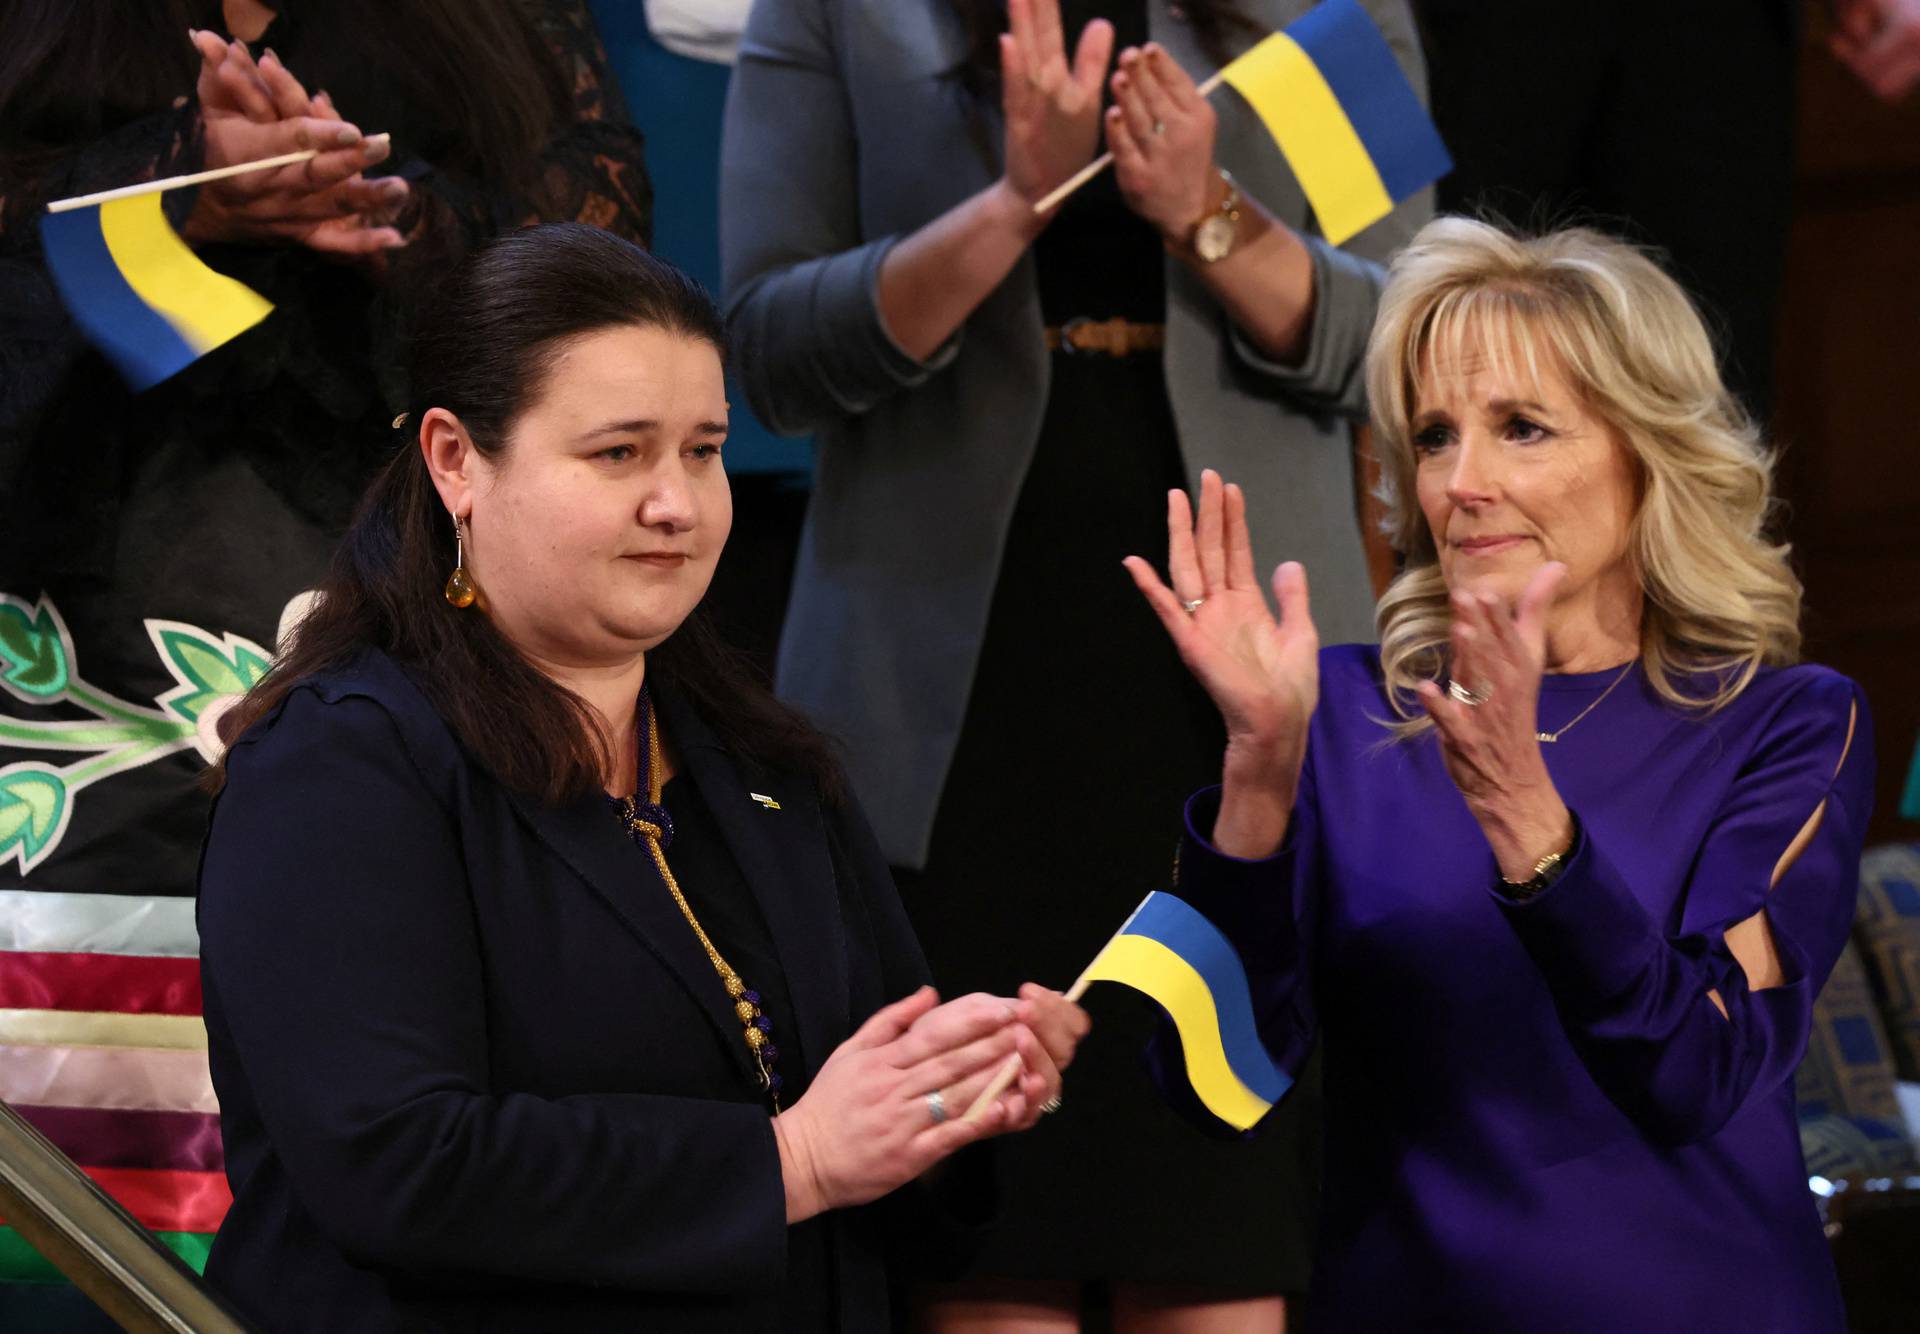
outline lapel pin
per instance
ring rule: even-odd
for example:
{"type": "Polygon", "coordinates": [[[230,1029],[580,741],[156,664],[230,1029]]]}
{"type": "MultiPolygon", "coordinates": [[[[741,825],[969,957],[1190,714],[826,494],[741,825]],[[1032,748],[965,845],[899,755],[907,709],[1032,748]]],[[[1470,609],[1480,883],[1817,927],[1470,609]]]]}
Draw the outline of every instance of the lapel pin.
{"type": "Polygon", "coordinates": [[[782,809],[781,804],[770,796],[756,792],[749,792],[750,798],[759,803],[768,809],[776,811],[782,809]]]}

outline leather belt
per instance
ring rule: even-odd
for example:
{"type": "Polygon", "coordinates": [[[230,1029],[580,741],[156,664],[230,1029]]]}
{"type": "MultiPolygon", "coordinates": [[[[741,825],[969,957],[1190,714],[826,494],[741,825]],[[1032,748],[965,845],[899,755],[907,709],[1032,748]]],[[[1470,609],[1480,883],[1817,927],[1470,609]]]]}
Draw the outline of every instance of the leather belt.
{"type": "Polygon", "coordinates": [[[1118,317],[1098,321],[1085,317],[1076,317],[1057,327],[1049,327],[1045,330],[1048,349],[1072,354],[1101,353],[1118,358],[1161,349],[1165,343],[1165,325],[1130,322],[1118,317]]]}

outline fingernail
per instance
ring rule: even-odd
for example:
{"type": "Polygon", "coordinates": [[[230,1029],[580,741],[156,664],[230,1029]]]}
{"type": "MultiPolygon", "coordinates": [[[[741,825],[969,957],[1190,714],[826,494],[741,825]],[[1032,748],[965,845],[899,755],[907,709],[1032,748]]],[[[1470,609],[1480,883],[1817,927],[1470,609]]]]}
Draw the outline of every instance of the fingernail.
{"type": "Polygon", "coordinates": [[[364,155],[370,161],[378,161],[382,159],[388,154],[390,147],[388,135],[382,134],[368,139],[365,144],[364,155]]]}
{"type": "Polygon", "coordinates": [[[261,59],[263,63],[270,61],[277,65],[281,63],[277,55],[272,48],[268,47],[264,51],[261,59]]]}
{"type": "Polygon", "coordinates": [[[343,126],[336,134],[336,142],[342,146],[350,146],[360,141],[361,136],[357,128],[350,126],[343,126]]]}

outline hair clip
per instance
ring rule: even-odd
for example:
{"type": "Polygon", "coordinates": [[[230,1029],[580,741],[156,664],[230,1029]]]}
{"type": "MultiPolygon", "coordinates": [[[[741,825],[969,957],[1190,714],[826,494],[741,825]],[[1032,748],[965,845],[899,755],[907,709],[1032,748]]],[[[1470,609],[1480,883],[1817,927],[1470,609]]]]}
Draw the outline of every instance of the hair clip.
{"type": "Polygon", "coordinates": [[[391,424],[392,428],[397,430],[403,428],[410,414],[406,412],[402,412],[394,417],[391,424]]]}

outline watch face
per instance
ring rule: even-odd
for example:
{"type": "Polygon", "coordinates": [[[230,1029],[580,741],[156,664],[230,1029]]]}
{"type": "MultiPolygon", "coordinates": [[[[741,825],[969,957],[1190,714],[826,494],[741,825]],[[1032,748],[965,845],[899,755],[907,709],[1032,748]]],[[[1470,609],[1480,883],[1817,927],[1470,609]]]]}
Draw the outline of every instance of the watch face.
{"type": "Polygon", "coordinates": [[[1216,213],[1198,224],[1194,236],[1194,251],[1201,260],[1211,263],[1225,257],[1231,250],[1235,235],[1235,226],[1233,220],[1222,214],[1216,213]]]}

